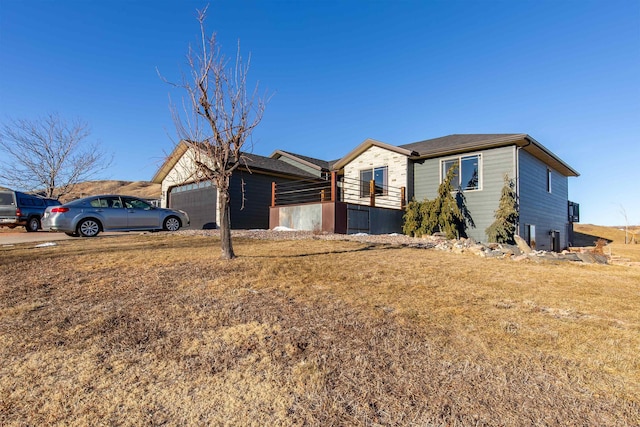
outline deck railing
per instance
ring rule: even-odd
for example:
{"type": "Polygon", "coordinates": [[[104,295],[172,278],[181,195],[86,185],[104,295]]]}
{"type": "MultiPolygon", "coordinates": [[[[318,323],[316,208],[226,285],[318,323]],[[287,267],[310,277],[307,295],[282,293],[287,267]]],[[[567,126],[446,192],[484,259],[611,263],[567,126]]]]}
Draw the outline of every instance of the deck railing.
{"type": "Polygon", "coordinates": [[[272,206],[281,205],[287,205],[331,201],[332,190],[330,181],[322,180],[300,180],[277,184],[272,181],[272,206]]]}
{"type": "Polygon", "coordinates": [[[406,198],[405,187],[397,187],[376,185],[375,181],[361,181],[357,179],[342,177],[338,179],[337,174],[333,172],[330,180],[310,179],[280,183],[272,182],[272,194],[271,207],[287,205],[341,201],[347,203],[395,209],[404,209],[406,198]]]}

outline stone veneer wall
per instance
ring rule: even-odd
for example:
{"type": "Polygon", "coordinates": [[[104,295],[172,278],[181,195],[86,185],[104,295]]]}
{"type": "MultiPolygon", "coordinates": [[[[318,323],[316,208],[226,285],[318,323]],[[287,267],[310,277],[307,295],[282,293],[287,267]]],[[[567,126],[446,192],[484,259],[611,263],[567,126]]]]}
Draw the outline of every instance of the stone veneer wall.
{"type": "Polygon", "coordinates": [[[390,188],[390,192],[389,196],[378,196],[376,199],[376,205],[392,207],[400,210],[399,187],[407,187],[408,159],[405,155],[376,146],[371,146],[356,158],[344,167],[344,171],[345,181],[343,189],[343,201],[356,204],[369,204],[369,197],[360,198],[360,187],[359,183],[361,170],[387,166],[388,168],[388,185],[390,188]]]}

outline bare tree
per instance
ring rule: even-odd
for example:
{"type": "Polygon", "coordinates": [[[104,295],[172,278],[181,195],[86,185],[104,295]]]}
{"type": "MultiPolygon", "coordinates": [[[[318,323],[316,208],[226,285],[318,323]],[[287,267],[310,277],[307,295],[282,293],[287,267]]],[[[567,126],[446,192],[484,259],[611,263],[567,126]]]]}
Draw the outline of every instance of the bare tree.
{"type": "Polygon", "coordinates": [[[221,52],[215,34],[207,35],[205,25],[207,8],[197,11],[197,17],[200,27],[200,42],[196,49],[189,47],[187,58],[190,74],[184,75],[180,84],[169,83],[186,91],[186,95],[182,103],[182,115],[173,105],[171,109],[173,118],[179,137],[195,147],[193,160],[196,167],[195,175],[208,180],[216,187],[218,196],[218,206],[220,217],[221,259],[231,259],[235,257],[232,244],[230,210],[230,179],[234,171],[242,165],[246,165],[245,146],[250,139],[252,133],[261,120],[265,107],[265,99],[258,97],[258,84],[250,94],[247,90],[247,81],[250,59],[245,63],[241,59],[239,44],[235,60],[231,65],[221,52]]]}
{"type": "Polygon", "coordinates": [[[77,183],[88,180],[109,166],[111,162],[97,144],[86,141],[90,134],[90,129],[87,123],[79,119],[67,121],[54,112],[45,117],[34,119],[11,119],[0,126],[0,146],[6,154],[0,161],[0,179],[15,188],[30,191],[41,191],[47,197],[57,198],[69,193],[77,183]]]}
{"type": "Polygon", "coordinates": [[[629,223],[627,214],[626,210],[622,204],[620,206],[620,212],[622,215],[625,221],[625,244],[628,244],[629,242],[628,234],[629,234],[628,230],[629,226],[629,223]]]}

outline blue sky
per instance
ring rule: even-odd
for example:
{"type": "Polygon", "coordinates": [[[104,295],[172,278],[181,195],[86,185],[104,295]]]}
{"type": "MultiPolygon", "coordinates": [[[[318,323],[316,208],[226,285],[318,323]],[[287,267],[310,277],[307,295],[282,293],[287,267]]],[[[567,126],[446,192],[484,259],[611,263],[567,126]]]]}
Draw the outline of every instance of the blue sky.
{"type": "MultiPolygon", "coordinates": [[[[581,204],[581,222],[608,225],[624,224],[623,207],[631,224],[640,224],[640,36],[640,0],[434,1],[210,1],[207,29],[216,32],[224,52],[232,56],[240,39],[243,55],[252,54],[251,78],[272,95],[263,119],[253,136],[254,153],[264,155],[282,149],[328,160],[340,158],[368,137],[397,145],[458,133],[528,133],[582,174],[570,180],[569,198],[581,204]]],[[[175,101],[182,95],[158,78],[156,67],[168,80],[177,80],[181,71],[186,71],[185,56],[189,43],[196,43],[199,30],[194,12],[208,3],[200,1],[82,1],[0,0],[0,118],[35,118],[55,111],[68,118],[80,117],[91,123],[92,137],[115,155],[113,168],[100,178],[124,180],[150,180],[175,141],[176,135],[169,111],[169,93],[175,101]]]]}

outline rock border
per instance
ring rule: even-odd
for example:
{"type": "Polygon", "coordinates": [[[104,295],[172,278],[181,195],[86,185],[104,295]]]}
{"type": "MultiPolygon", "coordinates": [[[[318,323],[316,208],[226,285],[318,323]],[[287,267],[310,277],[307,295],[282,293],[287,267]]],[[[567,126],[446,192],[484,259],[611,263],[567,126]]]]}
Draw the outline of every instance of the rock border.
{"type": "MultiPolygon", "coordinates": [[[[423,249],[432,249],[459,254],[471,254],[485,258],[507,259],[518,262],[526,261],[541,262],[545,261],[576,262],[587,264],[610,264],[610,257],[604,254],[600,254],[586,248],[567,250],[560,253],[531,249],[522,238],[516,236],[516,245],[478,242],[471,238],[449,239],[439,234],[421,237],[412,237],[400,234],[371,235],[362,233],[349,235],[297,230],[233,230],[231,235],[235,238],[246,238],[264,240],[307,240],[311,239],[353,241],[364,243],[392,245],[423,249]]],[[[219,236],[219,230],[191,230],[187,229],[174,232],[174,234],[194,236],[219,236]]]]}

